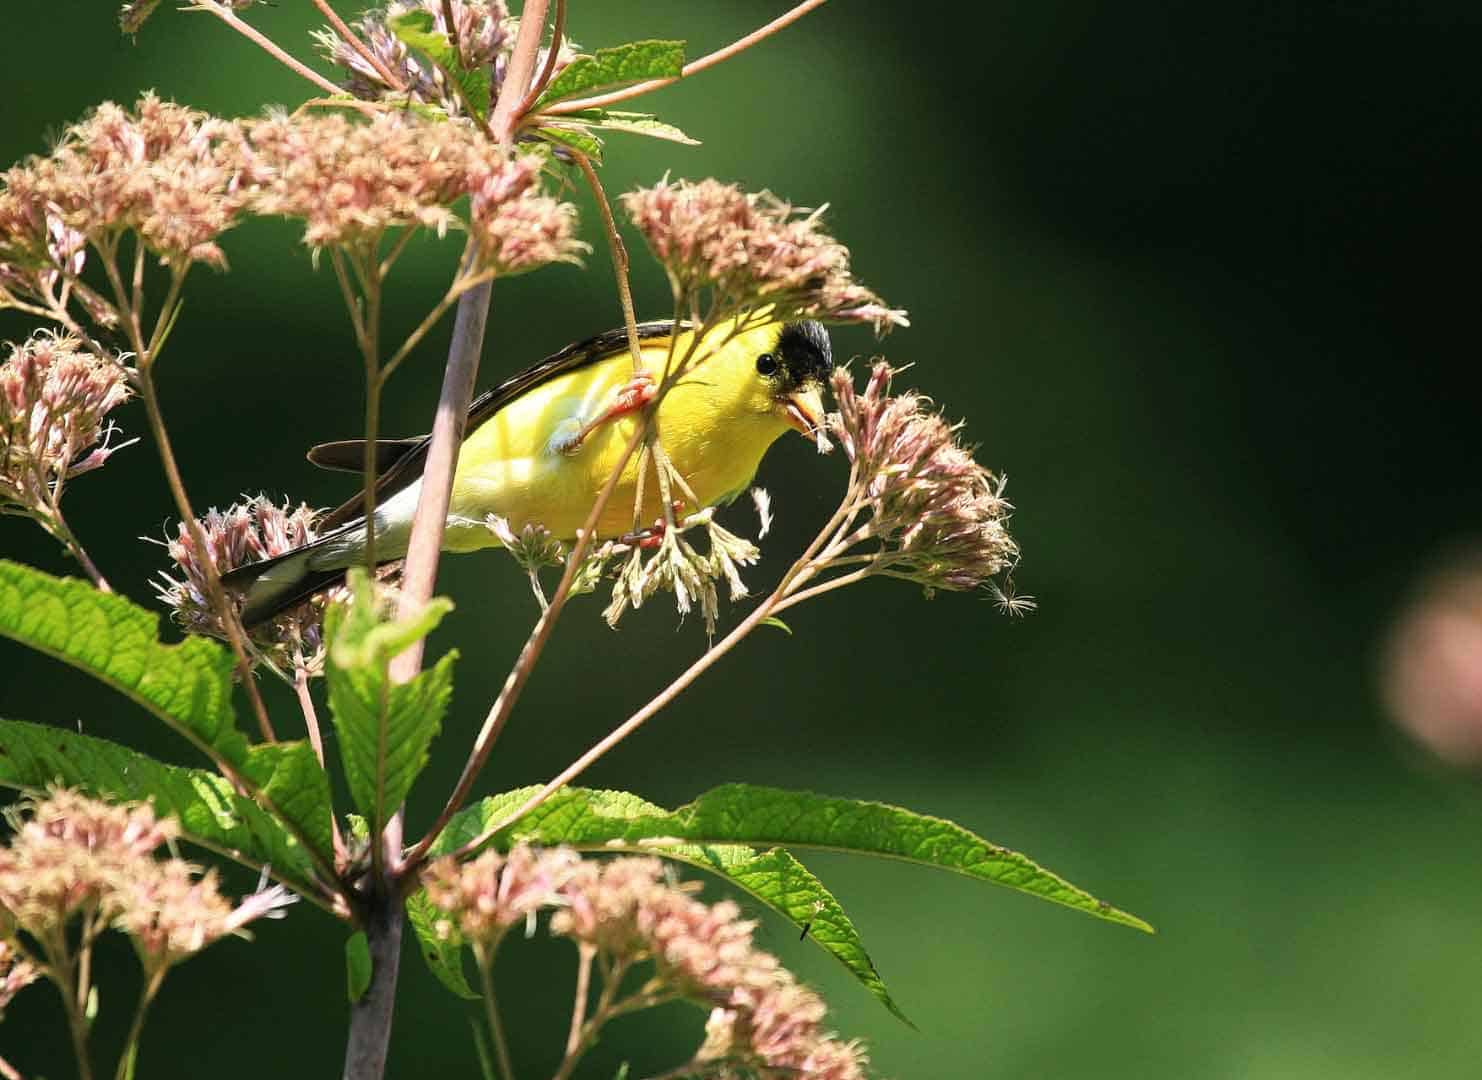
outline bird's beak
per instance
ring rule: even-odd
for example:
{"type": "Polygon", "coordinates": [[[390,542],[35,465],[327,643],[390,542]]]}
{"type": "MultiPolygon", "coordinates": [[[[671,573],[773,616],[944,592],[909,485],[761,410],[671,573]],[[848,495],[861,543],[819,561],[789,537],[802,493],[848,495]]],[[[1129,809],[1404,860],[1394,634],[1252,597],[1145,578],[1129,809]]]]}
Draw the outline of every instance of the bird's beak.
{"type": "Polygon", "coordinates": [[[788,424],[811,440],[816,440],[823,429],[825,412],[820,389],[817,385],[809,385],[794,392],[781,399],[788,424]]]}

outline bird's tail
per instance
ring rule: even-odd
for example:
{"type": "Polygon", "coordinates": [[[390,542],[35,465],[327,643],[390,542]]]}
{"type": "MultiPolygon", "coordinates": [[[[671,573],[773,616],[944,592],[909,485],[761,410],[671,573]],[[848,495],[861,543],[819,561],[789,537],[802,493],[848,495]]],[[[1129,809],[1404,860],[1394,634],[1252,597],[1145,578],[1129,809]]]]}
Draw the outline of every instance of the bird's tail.
{"type": "Polygon", "coordinates": [[[350,534],[363,527],[358,520],[319,538],[312,543],[279,556],[236,569],[223,576],[222,583],[228,591],[242,597],[241,619],[248,629],[267,621],[287,609],[326,589],[343,582],[349,565],[324,566],[325,556],[344,545],[350,534]]]}

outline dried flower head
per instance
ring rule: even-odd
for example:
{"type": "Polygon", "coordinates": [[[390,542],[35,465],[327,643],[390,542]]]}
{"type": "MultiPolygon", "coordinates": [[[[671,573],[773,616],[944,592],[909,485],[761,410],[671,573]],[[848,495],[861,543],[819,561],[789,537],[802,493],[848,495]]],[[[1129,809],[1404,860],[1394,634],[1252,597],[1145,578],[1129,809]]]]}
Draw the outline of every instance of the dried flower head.
{"type": "Polygon", "coordinates": [[[330,28],[313,33],[324,57],[347,72],[345,88],[360,100],[407,100],[444,109],[451,117],[465,114],[465,104],[449,86],[444,71],[410,49],[389,26],[391,22],[419,12],[429,23],[429,31],[447,37],[458,46],[460,61],[465,69],[489,67],[508,52],[517,20],[510,20],[506,5],[496,0],[420,0],[412,2],[395,1],[383,9],[366,12],[352,27],[375,59],[374,64],[330,28]],[[384,72],[393,75],[400,85],[388,84],[384,72]],[[452,35],[444,14],[452,13],[452,35]]]}
{"type": "Polygon", "coordinates": [[[829,426],[853,466],[851,498],[871,515],[868,523],[854,535],[856,543],[878,543],[869,572],[915,581],[929,590],[991,589],[1007,612],[1021,613],[1032,607],[1032,598],[1013,596],[1010,582],[993,580],[1016,566],[1020,550],[1006,529],[1012,506],[1003,498],[1004,480],[978,464],[958,439],[959,428],[928,408],[929,400],[913,392],[889,394],[894,369],[883,361],[875,362],[863,394],[857,392],[848,370],[837,368],[831,380],[839,411],[829,416],[829,426]]]}
{"type": "Polygon", "coordinates": [[[411,115],[383,113],[365,121],[338,114],[310,113],[299,115],[280,114],[245,124],[244,154],[259,190],[253,206],[258,213],[302,219],[306,223],[305,242],[315,248],[348,243],[361,238],[373,239],[392,226],[419,225],[443,233],[457,222],[449,206],[466,192],[470,156],[483,150],[475,135],[463,125],[425,122],[411,115]]]}
{"type": "Polygon", "coordinates": [[[120,231],[133,230],[145,246],[165,260],[175,263],[201,261],[223,267],[225,259],[216,241],[244,209],[249,193],[242,181],[236,124],[160,99],[152,93],[140,98],[132,112],[108,102],[67,130],[50,155],[30,159],[4,173],[0,201],[0,264],[7,264],[6,284],[33,297],[50,288],[57,274],[78,275],[87,243],[106,244],[120,231]]]}
{"type": "MultiPolygon", "coordinates": [[[[262,494],[219,511],[212,507],[198,522],[207,544],[205,556],[222,576],[241,567],[285,554],[307,545],[317,538],[316,522],[320,513],[301,503],[296,507],[286,500],[280,507],[262,494]]],[[[203,558],[187,525],[183,521],[163,544],[182,576],[178,578],[162,571],[154,586],[159,597],[171,610],[174,621],[189,632],[225,638],[226,632],[210,600],[203,558]]],[[[327,605],[345,594],[343,588],[331,589],[281,613],[251,630],[253,641],[263,652],[260,658],[274,665],[302,666],[315,675],[322,670],[324,656],[323,619],[327,605]]]]}
{"type": "Polygon", "coordinates": [[[822,209],[805,214],[768,192],[750,193],[712,179],[671,182],[666,178],[650,188],[639,188],[620,197],[627,213],[669,275],[679,309],[684,310],[707,294],[716,313],[770,306],[769,317],[788,320],[803,318],[868,323],[878,334],[907,323],[905,312],[888,308],[876,294],[852,278],[847,248],[822,230],[822,209]]]}
{"type": "Polygon", "coordinates": [[[84,902],[103,903],[145,863],[153,864],[152,851],[178,835],[178,827],[172,819],[157,819],[148,805],[110,805],[61,788],[44,798],[24,801],[7,813],[15,833],[8,846],[0,849],[0,905],[23,931],[41,937],[61,926],[84,902]]]}
{"type": "Polygon", "coordinates": [[[541,193],[537,185],[541,159],[530,154],[507,160],[490,155],[473,159],[469,167],[470,231],[478,241],[480,261],[502,275],[520,274],[554,262],[579,263],[582,256],[591,250],[590,246],[576,238],[577,215],[574,206],[541,193]]]}
{"type": "Polygon", "coordinates": [[[719,612],[717,582],[726,581],[733,601],[749,596],[739,568],[756,564],[761,554],[755,544],[723,527],[715,519],[715,507],[708,507],[682,518],[670,527],[659,521],[649,535],[631,544],[616,542],[605,543],[589,556],[584,578],[594,582],[613,560],[619,560],[610,603],[603,615],[614,629],[629,608],[637,608],[661,590],[672,593],[681,618],[698,604],[708,633],[713,636],[719,612]],[[700,552],[685,536],[695,530],[703,530],[709,550],[700,552]]]}
{"type": "Polygon", "coordinates": [[[48,527],[56,526],[56,507],[66,480],[101,467],[115,451],[134,442],[111,442],[116,430],[105,416],[129,398],[128,373],[121,358],[105,361],[81,350],[77,338],[41,331],[19,346],[10,343],[8,356],[0,366],[0,509],[8,505],[35,518],[48,527]]]}
{"type": "Polygon", "coordinates": [[[455,935],[482,947],[495,945],[509,927],[534,918],[540,911],[561,903],[562,890],[580,864],[580,858],[572,850],[561,848],[543,851],[519,844],[507,856],[491,850],[461,865],[451,855],[432,861],[424,871],[422,880],[432,905],[448,916],[437,923],[437,931],[447,939],[455,935]]]}
{"type": "Polygon", "coordinates": [[[219,894],[214,873],[200,871],[178,858],[155,859],[154,851],[180,834],[178,824],[171,818],[157,818],[148,804],[109,804],[62,788],[20,804],[8,814],[16,831],[8,845],[0,848],[0,905],[17,927],[49,951],[67,938],[58,932],[85,905],[106,922],[132,937],[146,965],[169,965],[260,917],[271,917],[295,899],[280,887],[262,888],[235,907],[219,894]]]}
{"type": "Polygon", "coordinates": [[[297,899],[280,886],[260,888],[237,905],[221,895],[215,870],[208,870],[203,874],[188,862],[174,858],[162,861],[149,860],[149,867],[122,880],[113,901],[117,909],[114,926],[132,938],[147,968],[155,970],[187,958],[225,936],[244,933],[244,926],[261,917],[276,918],[297,899]]]}
{"type": "Polygon", "coordinates": [[[713,1007],[705,1041],[695,1059],[707,1076],[742,1075],[826,1077],[830,1080],[859,1080],[867,1060],[858,1045],[839,1043],[820,1029],[826,1010],[819,996],[799,985],[773,956],[752,946],[755,923],[741,918],[738,906],[726,900],[710,906],[692,897],[690,889],[669,884],[657,859],[622,857],[599,865],[586,861],[562,889],[564,905],[551,917],[551,930],[622,959],[650,958],[656,966],[654,980],[677,994],[713,1007]]]}

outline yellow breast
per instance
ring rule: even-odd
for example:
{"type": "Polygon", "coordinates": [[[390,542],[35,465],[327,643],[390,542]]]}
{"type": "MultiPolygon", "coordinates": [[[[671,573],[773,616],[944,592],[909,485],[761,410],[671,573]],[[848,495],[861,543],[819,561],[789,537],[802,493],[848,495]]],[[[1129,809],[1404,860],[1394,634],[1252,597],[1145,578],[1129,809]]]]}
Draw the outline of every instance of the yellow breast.
{"type": "MultiPolygon", "coordinates": [[[[452,494],[451,513],[478,522],[491,513],[507,518],[516,530],[537,522],[559,538],[573,538],[638,427],[641,413],[619,417],[595,429],[575,452],[560,453],[549,444],[562,425],[597,417],[634,374],[630,354],[624,351],[592,364],[554,377],[509,403],[464,440],[452,494]]],[[[698,365],[668,392],[657,411],[657,427],[666,451],[703,506],[737,494],[751,481],[768,447],[789,428],[761,394],[754,360],[776,336],[775,326],[741,333],[698,365]]],[[[663,515],[652,467],[647,467],[643,503],[634,520],[639,462],[636,453],[629,461],[598,525],[599,538],[615,537],[650,524],[663,515]]],[[[492,534],[472,529],[450,531],[448,547],[465,550],[497,544],[492,534]]],[[[642,350],[643,365],[656,380],[661,379],[669,353],[667,338],[642,350]]],[[[676,352],[682,355],[688,334],[676,341],[676,352]]]]}

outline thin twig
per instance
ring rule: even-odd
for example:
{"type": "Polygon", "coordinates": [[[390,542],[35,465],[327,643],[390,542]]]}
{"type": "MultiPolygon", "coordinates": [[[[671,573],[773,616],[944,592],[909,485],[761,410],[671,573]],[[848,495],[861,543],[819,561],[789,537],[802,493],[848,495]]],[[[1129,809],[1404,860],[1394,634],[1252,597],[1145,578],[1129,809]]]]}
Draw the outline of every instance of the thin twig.
{"type": "Polygon", "coordinates": [[[540,805],[559,789],[569,783],[678,696],[771,614],[781,597],[780,585],[719,643],[711,648],[647,704],[606,735],[518,808],[459,848],[454,854],[461,858],[477,850],[492,837],[540,805]]]}
{"type": "Polygon", "coordinates": [[[143,1026],[149,1009],[169,969],[168,964],[160,963],[159,967],[152,973],[141,995],[116,1072],[116,1080],[132,1080],[135,1074],[135,1065],[143,1026]]]}
{"type": "Polygon", "coordinates": [[[562,578],[546,609],[534,626],[482,726],[456,786],[432,826],[407,855],[406,866],[408,874],[414,870],[453,815],[461,808],[517,701],[568,599],[573,582],[595,535],[597,524],[621,477],[628,461],[643,440],[647,427],[645,422],[632,437],[593,505],[566,563],[562,578]]]}
{"type": "Polygon", "coordinates": [[[572,150],[572,156],[582,172],[593,194],[603,222],[609,244],[629,348],[633,363],[635,374],[643,369],[635,310],[629,278],[630,262],[625,245],[619,233],[611,207],[599,178],[587,155],[572,150]]]}
{"type": "Polygon", "coordinates": [[[482,986],[486,1017],[504,1080],[514,1080],[515,1076],[507,1041],[498,1008],[493,979],[493,951],[480,948],[475,950],[482,986]]]}
{"type": "Polygon", "coordinates": [[[343,95],[344,90],[288,53],[254,28],[236,16],[234,12],[218,0],[198,0],[195,6],[184,9],[204,12],[215,15],[232,28],[242,34],[276,59],[332,96],[343,95]]]}
{"type": "Polygon", "coordinates": [[[333,9],[326,0],[311,0],[329,22],[334,31],[362,57],[392,90],[400,91],[405,89],[405,83],[385,65],[354,32],[333,9]]]}
{"type": "Polygon", "coordinates": [[[579,962],[572,1013],[567,1042],[565,1048],[565,1056],[569,1057],[575,1053],[580,1041],[588,1003],[591,971],[596,950],[594,946],[582,942],[579,946],[579,962]]]}
{"type": "Polygon", "coordinates": [[[2,1057],[0,1057],[0,1077],[4,1080],[23,1080],[22,1074],[17,1070],[7,1061],[2,1057]]]}
{"type": "Polygon", "coordinates": [[[748,48],[789,25],[822,4],[826,0],[805,0],[790,11],[755,31],[728,45],[684,66],[680,76],[646,81],[625,88],[586,98],[572,99],[553,104],[542,110],[537,116],[561,115],[620,103],[669,85],[724,61],[748,48]]]}

